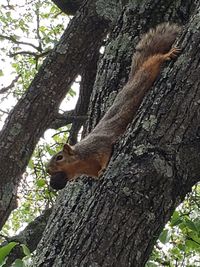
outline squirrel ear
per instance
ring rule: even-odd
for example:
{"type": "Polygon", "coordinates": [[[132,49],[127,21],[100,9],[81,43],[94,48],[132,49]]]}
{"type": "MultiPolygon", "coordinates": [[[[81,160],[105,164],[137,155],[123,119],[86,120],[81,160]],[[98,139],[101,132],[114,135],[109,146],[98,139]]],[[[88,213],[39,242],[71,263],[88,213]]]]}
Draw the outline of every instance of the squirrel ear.
{"type": "Polygon", "coordinates": [[[74,152],[72,148],[69,144],[65,144],[63,147],[63,151],[69,155],[74,155],[74,152]]]}

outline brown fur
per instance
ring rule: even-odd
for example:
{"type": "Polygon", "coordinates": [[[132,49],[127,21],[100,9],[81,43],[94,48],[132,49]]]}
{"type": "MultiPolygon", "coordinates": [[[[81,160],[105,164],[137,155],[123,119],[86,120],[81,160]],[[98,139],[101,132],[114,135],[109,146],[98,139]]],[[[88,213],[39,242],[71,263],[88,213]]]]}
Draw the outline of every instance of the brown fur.
{"type": "Polygon", "coordinates": [[[159,73],[162,65],[165,61],[169,60],[175,57],[179,51],[179,49],[175,48],[170,49],[180,29],[177,25],[166,23],[164,23],[151,30],[143,36],[136,48],[135,54],[133,55],[132,66],[128,82],[118,94],[113,104],[90,134],[73,147],[66,144],[63,149],[50,160],[48,167],[48,172],[55,177],[56,172],[64,172],[67,180],[72,180],[82,174],[93,176],[98,176],[106,167],[110,158],[113,145],[121,134],[123,134],[127,126],[132,120],[137,110],[147,91],[149,90],[159,73]],[[62,158],[60,161],[58,157],[59,154],[62,158]]]}

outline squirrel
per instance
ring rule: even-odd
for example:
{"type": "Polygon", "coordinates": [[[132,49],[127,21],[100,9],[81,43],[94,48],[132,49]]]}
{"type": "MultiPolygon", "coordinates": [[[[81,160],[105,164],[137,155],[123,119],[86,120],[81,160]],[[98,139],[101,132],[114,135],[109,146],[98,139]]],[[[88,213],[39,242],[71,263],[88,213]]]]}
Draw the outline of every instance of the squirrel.
{"type": "Polygon", "coordinates": [[[75,179],[79,176],[83,174],[95,177],[100,176],[107,166],[111,156],[113,146],[116,142],[120,135],[124,133],[128,124],[132,121],[146,93],[150,88],[156,79],[163,63],[176,57],[181,50],[175,47],[171,48],[181,28],[175,24],[163,23],[152,29],[150,29],[148,33],[144,34],[140,41],[136,47],[136,51],[133,55],[131,69],[128,81],[121,91],[117,95],[112,105],[105,114],[94,129],[83,139],[78,143],[73,146],[66,144],[63,146],[63,150],[53,156],[47,166],[47,172],[51,175],[50,182],[51,187],[58,190],[64,188],[67,182],[75,179]]]}

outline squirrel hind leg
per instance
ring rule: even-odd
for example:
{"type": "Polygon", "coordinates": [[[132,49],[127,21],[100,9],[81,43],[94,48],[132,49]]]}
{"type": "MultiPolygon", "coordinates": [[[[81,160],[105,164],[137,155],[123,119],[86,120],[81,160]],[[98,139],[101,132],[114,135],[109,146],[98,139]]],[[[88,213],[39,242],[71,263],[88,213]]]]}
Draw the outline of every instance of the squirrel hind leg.
{"type": "Polygon", "coordinates": [[[174,48],[170,48],[172,49],[167,53],[163,55],[164,59],[164,60],[168,61],[172,59],[176,58],[181,51],[181,49],[176,47],[172,47],[174,48]]]}

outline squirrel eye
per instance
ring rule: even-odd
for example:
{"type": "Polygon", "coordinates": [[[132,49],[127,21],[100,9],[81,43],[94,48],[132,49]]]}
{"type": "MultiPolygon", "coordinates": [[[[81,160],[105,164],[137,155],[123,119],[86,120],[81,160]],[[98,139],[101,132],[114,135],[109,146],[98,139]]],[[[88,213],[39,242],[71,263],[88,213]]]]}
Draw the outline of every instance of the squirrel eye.
{"type": "Polygon", "coordinates": [[[58,155],[56,158],[56,161],[59,161],[63,159],[63,156],[62,155],[58,155]]]}

